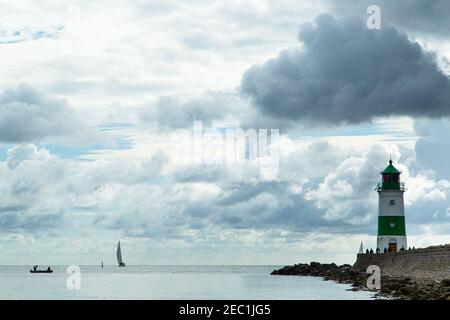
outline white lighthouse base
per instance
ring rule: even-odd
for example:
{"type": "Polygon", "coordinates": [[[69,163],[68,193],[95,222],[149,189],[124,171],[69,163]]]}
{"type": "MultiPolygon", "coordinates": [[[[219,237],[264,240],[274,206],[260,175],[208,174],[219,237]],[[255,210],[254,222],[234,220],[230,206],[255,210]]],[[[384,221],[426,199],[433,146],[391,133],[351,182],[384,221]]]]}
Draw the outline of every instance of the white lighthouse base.
{"type": "Polygon", "coordinates": [[[396,252],[400,251],[403,247],[405,251],[406,250],[408,249],[407,244],[407,237],[405,236],[378,236],[377,239],[377,247],[380,251],[379,252],[383,254],[385,247],[387,251],[390,247],[392,251],[394,248],[396,252]]]}

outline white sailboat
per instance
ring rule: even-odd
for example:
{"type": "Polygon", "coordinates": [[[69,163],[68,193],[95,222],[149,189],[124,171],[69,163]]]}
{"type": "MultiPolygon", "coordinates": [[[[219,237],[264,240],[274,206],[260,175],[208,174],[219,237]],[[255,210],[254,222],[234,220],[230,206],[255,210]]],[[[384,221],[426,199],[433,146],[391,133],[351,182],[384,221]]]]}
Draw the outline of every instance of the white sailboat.
{"type": "Polygon", "coordinates": [[[118,242],[117,253],[117,258],[118,266],[121,267],[125,267],[125,263],[123,262],[122,257],[121,250],[120,241],[118,242]]]}

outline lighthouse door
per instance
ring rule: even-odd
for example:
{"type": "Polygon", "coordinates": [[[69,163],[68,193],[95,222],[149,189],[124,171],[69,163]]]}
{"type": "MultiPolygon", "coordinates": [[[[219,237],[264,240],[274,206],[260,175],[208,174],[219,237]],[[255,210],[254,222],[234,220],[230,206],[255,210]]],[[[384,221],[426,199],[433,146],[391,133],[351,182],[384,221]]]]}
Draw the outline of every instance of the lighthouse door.
{"type": "Polygon", "coordinates": [[[397,251],[397,244],[395,243],[389,243],[389,248],[388,252],[392,253],[396,253],[397,251]]]}

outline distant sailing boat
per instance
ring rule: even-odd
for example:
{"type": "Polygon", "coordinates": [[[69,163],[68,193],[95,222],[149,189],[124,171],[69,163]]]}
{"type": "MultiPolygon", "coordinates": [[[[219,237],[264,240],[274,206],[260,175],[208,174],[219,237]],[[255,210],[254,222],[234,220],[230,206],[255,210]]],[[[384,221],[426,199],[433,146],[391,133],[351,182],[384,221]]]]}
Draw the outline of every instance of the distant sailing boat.
{"type": "Polygon", "coordinates": [[[125,267],[125,263],[123,262],[122,257],[121,250],[120,241],[118,242],[117,253],[117,258],[118,266],[121,267],[125,267]]]}

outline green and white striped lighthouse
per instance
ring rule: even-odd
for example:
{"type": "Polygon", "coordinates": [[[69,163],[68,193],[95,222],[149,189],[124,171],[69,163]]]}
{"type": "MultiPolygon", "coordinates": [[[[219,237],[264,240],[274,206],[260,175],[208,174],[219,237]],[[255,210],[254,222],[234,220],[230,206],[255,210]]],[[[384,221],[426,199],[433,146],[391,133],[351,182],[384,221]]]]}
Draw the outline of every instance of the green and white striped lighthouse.
{"type": "Polygon", "coordinates": [[[378,184],[377,189],[379,196],[378,228],[377,247],[381,253],[386,250],[389,252],[397,252],[402,249],[407,249],[407,242],[404,209],[404,202],[403,195],[405,191],[404,184],[400,182],[400,176],[401,172],[396,169],[392,164],[392,160],[390,160],[387,168],[381,172],[382,178],[382,182],[378,184]]]}

